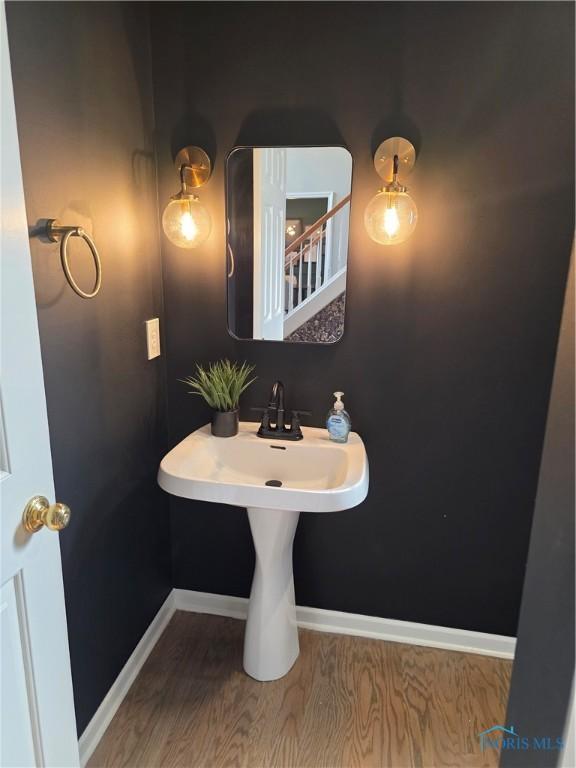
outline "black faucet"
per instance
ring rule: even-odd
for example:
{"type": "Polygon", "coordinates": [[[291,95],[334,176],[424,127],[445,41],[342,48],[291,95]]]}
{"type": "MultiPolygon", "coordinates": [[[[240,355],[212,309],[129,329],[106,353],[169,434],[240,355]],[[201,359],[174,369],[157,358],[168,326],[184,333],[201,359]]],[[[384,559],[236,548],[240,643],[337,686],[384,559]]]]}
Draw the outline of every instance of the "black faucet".
{"type": "Polygon", "coordinates": [[[285,427],[284,410],[284,384],[280,381],[276,381],[272,387],[268,409],[272,412],[276,411],[276,420],[275,418],[276,427],[279,431],[283,431],[285,427]]]}
{"type": "Polygon", "coordinates": [[[295,441],[304,439],[300,424],[300,415],[310,415],[310,412],[301,410],[293,410],[291,416],[289,428],[286,426],[285,419],[284,394],[284,386],[281,381],[276,381],[272,388],[268,406],[265,408],[252,408],[263,413],[261,423],[257,435],[260,437],[268,439],[279,439],[295,441]]]}

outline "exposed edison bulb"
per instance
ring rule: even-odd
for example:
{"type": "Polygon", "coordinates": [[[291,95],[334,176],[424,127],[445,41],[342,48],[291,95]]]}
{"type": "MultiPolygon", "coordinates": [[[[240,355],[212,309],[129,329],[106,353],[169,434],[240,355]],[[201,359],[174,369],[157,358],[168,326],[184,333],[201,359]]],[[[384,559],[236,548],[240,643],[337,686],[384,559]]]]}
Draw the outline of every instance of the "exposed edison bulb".
{"type": "Polygon", "coordinates": [[[400,227],[400,222],[395,205],[386,209],[384,213],[384,220],[383,224],[386,235],[391,238],[396,236],[400,227]]]}
{"type": "Polygon", "coordinates": [[[175,245],[182,248],[194,248],[202,244],[209,236],[211,229],[211,221],[208,211],[195,195],[180,193],[172,198],[163,212],[162,221],[163,230],[170,241],[175,245]]]}
{"type": "Polygon", "coordinates": [[[407,191],[399,191],[385,187],[370,201],[365,210],[364,218],[365,228],[372,239],[381,244],[398,244],[409,238],[416,226],[418,215],[416,204],[407,191]]]}

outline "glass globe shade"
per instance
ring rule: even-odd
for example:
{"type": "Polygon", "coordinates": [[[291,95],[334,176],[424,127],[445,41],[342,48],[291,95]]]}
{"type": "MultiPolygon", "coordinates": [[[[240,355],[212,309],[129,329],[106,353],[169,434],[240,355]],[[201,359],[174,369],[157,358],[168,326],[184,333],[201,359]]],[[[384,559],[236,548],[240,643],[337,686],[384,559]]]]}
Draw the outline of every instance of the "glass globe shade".
{"type": "Polygon", "coordinates": [[[409,238],[416,226],[418,215],[416,204],[412,198],[407,192],[391,191],[384,189],[379,192],[368,204],[365,210],[364,219],[365,227],[370,237],[375,241],[381,244],[398,244],[409,238]]]}
{"type": "Polygon", "coordinates": [[[182,248],[194,248],[205,242],[211,232],[211,220],[207,210],[197,197],[190,195],[179,195],[172,198],[164,210],[162,218],[163,230],[170,241],[175,245],[182,248]]]}

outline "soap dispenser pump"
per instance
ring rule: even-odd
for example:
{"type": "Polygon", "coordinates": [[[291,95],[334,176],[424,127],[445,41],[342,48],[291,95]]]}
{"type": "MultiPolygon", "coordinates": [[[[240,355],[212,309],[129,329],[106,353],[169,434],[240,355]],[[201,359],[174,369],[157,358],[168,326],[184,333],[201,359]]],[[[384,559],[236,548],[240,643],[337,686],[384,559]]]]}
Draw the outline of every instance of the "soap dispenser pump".
{"type": "Polygon", "coordinates": [[[346,443],[348,439],[348,435],[351,428],[351,420],[349,415],[345,409],[342,400],[344,393],[338,391],[333,393],[336,398],[333,408],[329,411],[327,416],[326,425],[329,435],[330,440],[340,443],[346,443]]]}

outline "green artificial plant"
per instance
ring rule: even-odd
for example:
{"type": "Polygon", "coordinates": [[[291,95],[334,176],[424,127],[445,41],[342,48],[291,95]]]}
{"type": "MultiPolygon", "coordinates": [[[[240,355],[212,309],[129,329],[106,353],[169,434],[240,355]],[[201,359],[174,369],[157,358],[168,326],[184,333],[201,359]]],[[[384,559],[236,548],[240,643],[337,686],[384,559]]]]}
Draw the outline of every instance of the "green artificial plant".
{"type": "Polygon", "coordinates": [[[206,367],[199,364],[196,365],[196,375],[181,380],[191,388],[190,394],[194,394],[202,396],[209,406],[217,411],[224,412],[234,411],[238,408],[240,395],[255,381],[257,377],[249,378],[255,367],[245,362],[241,364],[224,359],[210,364],[206,367]]]}

